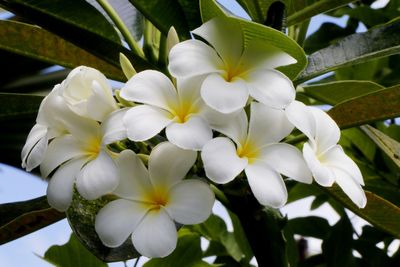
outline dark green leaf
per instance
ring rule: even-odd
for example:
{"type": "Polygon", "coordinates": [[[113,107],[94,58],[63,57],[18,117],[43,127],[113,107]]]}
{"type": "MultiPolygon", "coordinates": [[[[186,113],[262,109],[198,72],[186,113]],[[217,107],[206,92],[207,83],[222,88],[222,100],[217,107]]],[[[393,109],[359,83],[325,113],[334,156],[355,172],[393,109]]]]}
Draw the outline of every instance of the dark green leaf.
{"type": "Polygon", "coordinates": [[[327,188],[320,188],[327,192],[335,199],[347,208],[379,229],[386,232],[391,234],[398,238],[400,237],[400,208],[396,206],[390,202],[368,191],[365,191],[367,199],[367,204],[365,208],[361,209],[354,205],[350,199],[346,196],[338,186],[334,185],[333,187],[327,188]]]}
{"type": "Polygon", "coordinates": [[[76,45],[96,56],[119,68],[119,54],[122,53],[129,58],[136,70],[140,71],[146,69],[158,69],[145,60],[124,47],[118,42],[109,38],[107,28],[103,29],[99,25],[106,23],[107,26],[113,28],[107,21],[94,7],[82,0],[78,1],[59,0],[55,1],[51,0],[0,0],[0,4],[14,13],[34,23],[76,45]],[[75,21],[77,14],[84,13],[82,20],[75,21]],[[82,1],[86,7],[81,9],[82,1]],[[98,15],[90,16],[93,12],[98,15]],[[86,8],[91,10],[86,12],[86,8]],[[96,31],[91,29],[96,27],[96,31]]]}
{"type": "Polygon", "coordinates": [[[0,93],[0,121],[7,119],[13,119],[27,116],[36,114],[42,100],[43,100],[43,96],[30,95],[18,94],[4,93],[0,93]]]}
{"type": "Polygon", "coordinates": [[[190,30],[186,20],[185,15],[181,6],[178,1],[172,0],[155,0],[151,1],[143,0],[129,0],[146,18],[152,22],[154,26],[158,28],[166,37],[172,25],[176,30],[179,36],[182,40],[190,38],[189,30],[190,30]]]}
{"type": "Polygon", "coordinates": [[[342,138],[346,138],[358,149],[359,149],[362,154],[371,162],[373,162],[375,155],[376,150],[376,146],[372,140],[364,133],[358,128],[350,128],[352,129],[347,129],[342,131],[342,138]]]}
{"type": "Polygon", "coordinates": [[[55,245],[49,248],[46,252],[43,259],[49,262],[54,264],[59,267],[75,267],[79,266],[90,267],[105,267],[108,265],[97,258],[92,254],[80,243],[75,234],[71,234],[69,241],[65,244],[60,246],[59,245],[55,245]]]}
{"type": "Polygon", "coordinates": [[[238,244],[241,250],[244,254],[245,263],[246,262],[250,262],[250,261],[253,257],[253,253],[251,249],[250,245],[248,241],[243,228],[237,215],[232,212],[231,213],[228,209],[228,213],[231,219],[233,227],[233,233],[238,244]]]}
{"type": "Polygon", "coordinates": [[[57,211],[50,207],[45,196],[30,200],[12,203],[0,204],[0,244],[3,244],[33,232],[65,218],[65,214],[57,211]]]}
{"type": "Polygon", "coordinates": [[[380,131],[368,125],[364,126],[362,126],[362,129],[381,150],[395,163],[398,168],[400,168],[400,143],[386,135],[380,131]]]}
{"type": "Polygon", "coordinates": [[[400,36],[398,33],[400,30],[400,21],[393,21],[395,22],[374,28],[367,32],[363,33],[357,33],[346,37],[334,44],[326,48],[320,50],[310,55],[308,59],[309,62],[307,67],[296,80],[297,83],[308,80],[314,77],[333,70],[343,67],[367,61],[373,59],[399,53],[400,49],[400,36]]]}
{"type": "Polygon", "coordinates": [[[328,267],[335,267],[339,266],[344,267],[349,266],[353,266],[352,246],[353,236],[353,230],[352,225],[347,216],[345,214],[332,228],[328,233],[327,237],[324,240],[322,246],[323,253],[326,259],[328,267]]]}
{"type": "Polygon", "coordinates": [[[320,239],[324,239],[330,228],[330,226],[327,220],[323,218],[314,216],[310,216],[306,217],[301,217],[292,219],[288,221],[287,226],[291,228],[294,233],[303,236],[312,237],[320,239]]]}
{"type": "Polygon", "coordinates": [[[365,95],[385,88],[380,85],[369,81],[338,81],[336,82],[332,82],[307,86],[303,86],[305,93],[309,96],[322,102],[327,104],[334,105],[347,100],[365,95]]]}
{"type": "Polygon", "coordinates": [[[390,88],[385,89],[343,102],[333,107],[328,113],[342,129],[365,124],[372,122],[392,118],[400,117],[400,86],[395,86],[390,88]]]}
{"type": "Polygon", "coordinates": [[[82,49],[41,28],[27,24],[11,21],[0,21],[0,48],[16,53],[27,56],[53,64],[60,65],[69,68],[74,68],[81,65],[89,66],[97,69],[106,75],[107,77],[118,80],[124,80],[124,77],[120,69],[96,57],[82,49]]]}
{"type": "Polygon", "coordinates": [[[359,240],[355,240],[353,243],[354,249],[360,253],[362,257],[362,259],[366,261],[368,264],[368,266],[375,267],[386,266],[390,266],[390,259],[385,251],[379,248],[373,243],[368,240],[364,239],[364,240],[360,239],[359,240]]]}

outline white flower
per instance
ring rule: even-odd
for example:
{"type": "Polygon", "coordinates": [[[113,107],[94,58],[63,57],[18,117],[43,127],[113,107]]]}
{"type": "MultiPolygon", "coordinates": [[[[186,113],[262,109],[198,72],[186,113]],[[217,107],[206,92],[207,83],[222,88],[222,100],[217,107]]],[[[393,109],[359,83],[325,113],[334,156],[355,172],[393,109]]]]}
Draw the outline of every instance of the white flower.
{"type": "Polygon", "coordinates": [[[127,129],[128,138],[134,141],[142,141],[147,140],[153,137],[166,127],[166,135],[169,141],[183,149],[200,150],[206,142],[212,139],[212,130],[206,118],[209,109],[200,98],[199,90],[200,86],[198,79],[184,80],[180,80],[176,89],[170,80],[163,74],[159,72],[151,70],[147,70],[139,73],[132,77],[122,89],[120,95],[126,100],[138,102],[144,104],[133,107],[129,110],[124,118],[124,123],[127,129]]]}
{"type": "Polygon", "coordinates": [[[131,235],[133,244],[138,252],[147,257],[165,257],[175,249],[177,240],[177,233],[174,221],[181,224],[192,224],[201,223],[209,217],[214,201],[214,195],[207,184],[201,181],[193,179],[182,180],[186,175],[196,160],[197,153],[193,151],[183,150],[168,142],[164,142],[156,146],[150,154],[148,171],[132,150],[123,151],[117,161],[120,178],[120,184],[114,192],[120,199],[111,202],[101,209],[96,218],[95,229],[103,243],[109,247],[118,247],[131,235]]]}
{"type": "Polygon", "coordinates": [[[286,118],[283,110],[272,109],[262,104],[253,102],[251,105],[251,113],[249,126],[245,111],[239,114],[235,122],[230,122],[226,125],[222,126],[217,130],[229,137],[236,143],[236,148],[234,143],[229,139],[225,137],[219,137],[212,140],[204,146],[201,155],[207,177],[217,183],[226,183],[231,181],[244,170],[246,174],[251,190],[259,202],[264,205],[268,205],[277,208],[285,204],[287,197],[287,191],[283,180],[280,174],[283,174],[298,181],[306,183],[311,183],[312,179],[311,175],[301,154],[296,148],[290,145],[278,142],[290,133],[294,127],[286,118]]]}
{"type": "Polygon", "coordinates": [[[286,113],[289,120],[310,139],[303,145],[303,155],[317,183],[323,186],[331,186],[335,181],[355,204],[361,208],[366,206],[366,197],[361,185],[364,185],[363,178],[359,168],[350,157],[346,155],[340,145],[337,144],[340,138],[340,129],[331,117],[327,114],[318,108],[306,106],[302,102],[295,101],[286,109],[286,113]]]}
{"type": "Polygon", "coordinates": [[[84,197],[89,200],[95,199],[115,189],[119,181],[115,164],[108,151],[106,145],[122,139],[126,138],[126,132],[121,120],[126,110],[119,110],[110,114],[101,125],[96,121],[86,118],[78,116],[76,120],[70,123],[65,123],[69,133],[55,138],[49,144],[40,167],[41,172],[43,177],[47,177],[54,172],[49,182],[47,190],[47,196],[49,204],[53,207],[61,211],[67,210],[72,200],[73,186],[76,180],[77,191],[84,197]]]}
{"type": "Polygon", "coordinates": [[[295,63],[295,59],[278,48],[264,44],[253,39],[245,48],[241,27],[237,21],[226,18],[214,18],[192,32],[205,39],[210,45],[198,40],[189,40],[179,43],[171,49],[169,56],[169,70],[172,75],[178,78],[183,78],[199,76],[206,76],[201,88],[201,95],[206,104],[217,111],[224,113],[229,113],[239,110],[245,106],[249,96],[271,107],[282,109],[295,99],[295,90],[290,80],[283,74],[274,68],[295,63]]]}
{"type": "Polygon", "coordinates": [[[108,114],[118,109],[117,104],[113,97],[112,90],[105,76],[97,70],[86,66],[81,66],[72,70],[62,84],[60,93],[70,108],[79,115],[99,121],[103,121],[108,114]]]}

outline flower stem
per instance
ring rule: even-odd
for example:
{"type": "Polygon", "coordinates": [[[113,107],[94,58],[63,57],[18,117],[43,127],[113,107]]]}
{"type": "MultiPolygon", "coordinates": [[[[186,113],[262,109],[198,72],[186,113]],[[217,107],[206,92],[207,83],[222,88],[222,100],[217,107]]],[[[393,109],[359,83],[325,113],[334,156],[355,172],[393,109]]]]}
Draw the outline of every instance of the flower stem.
{"type": "Polygon", "coordinates": [[[121,33],[131,50],[141,57],[145,57],[143,52],[136,42],[126,26],[112,6],[109,4],[107,0],[97,0],[97,1],[108,15],[115,24],[121,33]]]}

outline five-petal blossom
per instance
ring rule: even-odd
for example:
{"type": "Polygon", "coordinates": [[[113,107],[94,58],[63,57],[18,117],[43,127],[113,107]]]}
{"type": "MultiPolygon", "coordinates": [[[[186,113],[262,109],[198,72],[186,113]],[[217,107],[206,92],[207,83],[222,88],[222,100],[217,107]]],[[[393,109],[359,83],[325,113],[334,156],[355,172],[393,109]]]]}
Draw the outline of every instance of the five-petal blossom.
{"type": "Polygon", "coordinates": [[[204,146],[201,154],[206,174],[208,178],[217,183],[226,183],[231,181],[244,170],[253,193],[261,204],[271,206],[277,208],[286,203],[287,197],[287,191],[283,180],[281,174],[305,183],[311,183],[312,177],[300,152],[293,146],[279,142],[293,130],[293,125],[286,119],[284,111],[270,108],[260,103],[253,102],[251,105],[250,122],[249,124],[244,110],[237,116],[235,121],[230,121],[224,125],[220,125],[218,131],[229,137],[236,143],[236,147],[230,139],[225,137],[218,137],[212,140],[204,146]]]}
{"type": "Polygon", "coordinates": [[[357,206],[361,208],[365,207],[366,203],[366,197],[361,185],[364,185],[363,178],[359,168],[351,158],[345,154],[341,146],[337,144],[340,138],[340,129],[332,118],[323,111],[317,108],[304,105],[302,102],[295,101],[286,109],[286,113],[289,120],[310,139],[303,145],[303,155],[317,183],[323,186],[331,186],[335,181],[357,206]]]}
{"type": "Polygon", "coordinates": [[[148,257],[165,257],[175,249],[177,241],[177,233],[174,221],[181,224],[194,224],[201,223],[209,217],[214,201],[214,196],[208,184],[196,179],[190,179],[182,180],[186,175],[196,160],[197,152],[181,149],[167,141],[156,146],[150,154],[147,170],[143,163],[133,151],[128,150],[122,151],[117,161],[120,178],[120,183],[113,193],[120,198],[111,202],[99,211],[95,223],[95,228],[102,242],[109,247],[118,247],[132,234],[131,239],[138,252],[148,257]]]}
{"type": "Polygon", "coordinates": [[[295,99],[295,90],[290,79],[274,68],[296,63],[295,59],[278,48],[265,44],[253,39],[245,48],[241,27],[237,21],[226,18],[214,18],[192,32],[205,39],[210,45],[198,40],[188,40],[175,45],[171,50],[169,56],[169,70],[171,74],[179,79],[193,77],[205,77],[201,87],[201,96],[207,105],[216,110],[223,113],[231,113],[244,107],[248,101],[249,95],[255,99],[271,107],[282,109],[295,99]]]}

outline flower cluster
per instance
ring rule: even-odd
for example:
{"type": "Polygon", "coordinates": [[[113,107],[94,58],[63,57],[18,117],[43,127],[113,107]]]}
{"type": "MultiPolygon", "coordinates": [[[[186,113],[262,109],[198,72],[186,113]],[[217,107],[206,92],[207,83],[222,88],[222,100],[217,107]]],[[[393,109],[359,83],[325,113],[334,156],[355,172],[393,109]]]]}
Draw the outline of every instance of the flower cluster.
{"type": "Polygon", "coordinates": [[[278,48],[263,44],[254,39],[245,48],[241,30],[234,23],[218,18],[209,21],[193,32],[207,42],[193,39],[176,44],[170,51],[168,69],[174,80],[159,71],[148,70],[135,74],[121,89],[119,96],[125,100],[120,103],[115,100],[107,80],[99,71],[86,67],[78,67],[44,99],[40,107],[36,125],[32,128],[22,152],[22,165],[29,171],[39,165],[43,177],[50,177],[47,193],[49,204],[60,211],[66,211],[71,204],[74,186],[82,197],[92,200],[111,193],[117,197],[98,212],[96,219],[95,228],[102,242],[109,247],[119,247],[130,235],[135,248],[142,254],[149,257],[164,257],[174,250],[177,240],[176,224],[196,224],[208,219],[215,198],[206,179],[218,184],[228,183],[244,172],[251,190],[261,204],[279,208],[287,202],[287,192],[283,176],[304,183],[311,183],[313,179],[322,186],[331,186],[335,181],[360,208],[366,205],[365,195],[361,187],[363,180],[357,165],[345,154],[338,144],[340,130],[332,119],[322,111],[295,101],[295,90],[290,79],[275,68],[296,63],[295,59],[278,48]],[[302,154],[295,146],[282,142],[296,127],[310,139],[304,145],[302,154]],[[203,166],[206,177],[196,177],[196,169],[203,166]]]}

